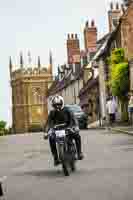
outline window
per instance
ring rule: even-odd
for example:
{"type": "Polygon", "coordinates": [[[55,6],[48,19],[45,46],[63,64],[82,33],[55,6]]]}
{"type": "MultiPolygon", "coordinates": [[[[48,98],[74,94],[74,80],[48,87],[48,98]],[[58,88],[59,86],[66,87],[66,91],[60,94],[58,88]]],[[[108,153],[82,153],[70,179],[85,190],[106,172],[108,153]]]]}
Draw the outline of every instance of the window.
{"type": "Polygon", "coordinates": [[[38,86],[37,88],[33,88],[33,92],[32,90],[33,96],[32,94],[33,98],[33,104],[41,104],[42,103],[42,99],[41,90],[38,86]]]}

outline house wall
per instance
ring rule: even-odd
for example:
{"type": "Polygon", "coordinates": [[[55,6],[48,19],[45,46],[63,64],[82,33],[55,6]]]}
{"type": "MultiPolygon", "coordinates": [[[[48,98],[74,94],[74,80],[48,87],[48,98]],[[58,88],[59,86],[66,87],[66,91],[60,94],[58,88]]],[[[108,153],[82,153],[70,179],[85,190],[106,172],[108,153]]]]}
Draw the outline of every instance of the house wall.
{"type": "Polygon", "coordinates": [[[126,56],[128,59],[129,60],[133,58],[133,1],[131,4],[124,15],[123,16],[121,20],[121,27],[120,25],[122,40],[122,48],[124,48],[126,52],[126,56]]]}
{"type": "Polygon", "coordinates": [[[75,81],[69,85],[67,85],[69,86],[65,88],[61,91],[57,93],[62,96],[64,99],[65,104],[79,104],[79,99],[78,95],[79,97],[79,92],[80,90],[83,86],[83,81],[81,80],[77,80],[75,81]]]}

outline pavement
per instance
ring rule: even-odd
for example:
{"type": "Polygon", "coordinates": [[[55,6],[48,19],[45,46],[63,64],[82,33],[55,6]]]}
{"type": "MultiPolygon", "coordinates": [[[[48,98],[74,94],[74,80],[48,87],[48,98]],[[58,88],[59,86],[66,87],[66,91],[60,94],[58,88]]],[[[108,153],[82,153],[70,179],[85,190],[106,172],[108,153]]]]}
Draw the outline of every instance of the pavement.
{"type": "Polygon", "coordinates": [[[117,132],[124,133],[125,134],[132,135],[133,137],[133,127],[126,127],[122,126],[118,126],[116,127],[111,127],[110,130],[117,132]]]}
{"type": "Polygon", "coordinates": [[[99,122],[97,121],[95,122],[94,122],[88,125],[88,130],[99,129],[99,130],[102,129],[107,129],[113,131],[117,133],[122,133],[130,135],[133,135],[133,125],[121,124],[123,123],[119,124],[121,123],[117,123],[110,127],[103,126],[99,126],[99,122]]]}
{"type": "Polygon", "coordinates": [[[18,200],[69,200],[88,200],[86,199],[95,200],[133,200],[133,161],[132,157],[133,151],[133,137],[125,134],[115,134],[110,130],[94,129],[96,130],[81,130],[82,144],[85,157],[83,161],[78,161],[76,166],[77,170],[68,177],[64,177],[61,166],[55,168],[53,165],[53,161],[50,152],[48,142],[43,140],[43,134],[41,133],[18,135],[0,137],[0,177],[6,176],[4,183],[5,200],[18,200]]]}

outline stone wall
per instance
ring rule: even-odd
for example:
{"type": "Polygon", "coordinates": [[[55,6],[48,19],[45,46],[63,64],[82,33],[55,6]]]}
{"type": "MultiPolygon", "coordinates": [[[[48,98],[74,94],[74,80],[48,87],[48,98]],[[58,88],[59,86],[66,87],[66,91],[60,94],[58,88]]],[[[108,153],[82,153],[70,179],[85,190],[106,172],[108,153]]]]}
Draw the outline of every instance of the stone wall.
{"type": "Polygon", "coordinates": [[[46,121],[48,116],[47,99],[46,97],[48,89],[48,83],[52,82],[52,74],[49,73],[46,69],[42,68],[33,68],[35,69],[30,68],[26,69],[22,68],[14,71],[11,74],[12,99],[12,107],[13,127],[13,131],[17,133],[22,133],[30,131],[38,130],[42,130],[41,129],[43,125],[46,121]]]}

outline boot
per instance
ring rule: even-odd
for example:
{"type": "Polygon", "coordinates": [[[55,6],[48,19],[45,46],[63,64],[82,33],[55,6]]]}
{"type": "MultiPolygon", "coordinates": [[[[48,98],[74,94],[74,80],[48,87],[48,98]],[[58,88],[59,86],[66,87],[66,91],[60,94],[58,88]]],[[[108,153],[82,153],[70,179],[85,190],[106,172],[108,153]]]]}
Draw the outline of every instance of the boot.
{"type": "Polygon", "coordinates": [[[54,157],[54,166],[56,166],[60,164],[60,162],[58,158],[56,157],[54,157]]]}

